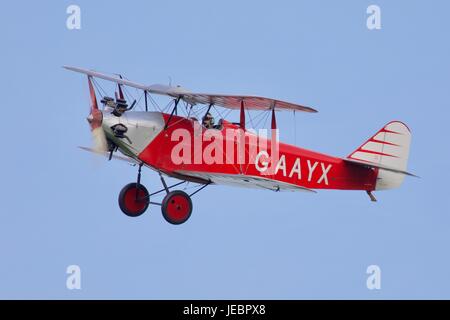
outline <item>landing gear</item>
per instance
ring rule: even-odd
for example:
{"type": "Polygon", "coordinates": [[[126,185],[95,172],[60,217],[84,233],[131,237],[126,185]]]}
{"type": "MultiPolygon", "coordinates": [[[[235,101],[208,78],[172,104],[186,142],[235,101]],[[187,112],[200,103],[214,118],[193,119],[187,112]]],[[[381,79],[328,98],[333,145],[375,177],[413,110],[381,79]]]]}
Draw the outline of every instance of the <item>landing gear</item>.
{"type": "Polygon", "coordinates": [[[149,199],[149,193],[146,188],[142,185],[137,183],[130,183],[123,188],[120,193],[118,200],[120,209],[128,216],[133,217],[137,217],[144,213],[148,207],[150,202],[149,199]]]}
{"type": "Polygon", "coordinates": [[[186,193],[180,190],[168,192],[164,198],[162,202],[161,208],[162,214],[166,221],[172,224],[177,225],[186,222],[189,218],[192,212],[193,207],[192,202],[190,196],[186,193]]]}
{"type": "Polygon", "coordinates": [[[158,205],[161,206],[162,215],[166,221],[172,224],[177,225],[185,223],[190,217],[192,212],[193,206],[191,198],[192,196],[205,188],[209,183],[204,184],[191,194],[187,194],[186,192],[179,190],[170,191],[170,189],[187,182],[184,181],[168,186],[160,172],[160,176],[163,187],[163,189],[150,194],[144,186],[140,183],[141,177],[141,172],[142,164],[140,164],[138,171],[137,182],[126,185],[121,191],[119,195],[119,207],[127,216],[134,217],[139,216],[145,212],[150,204],[158,205]],[[153,202],[150,201],[150,197],[163,192],[167,192],[161,203],[153,202]]]}
{"type": "Polygon", "coordinates": [[[118,198],[120,210],[128,216],[132,217],[136,217],[142,215],[147,209],[150,203],[150,195],[146,188],[140,183],[141,178],[141,174],[142,164],[140,164],[138,170],[137,182],[126,185],[121,191],[118,198]]]}

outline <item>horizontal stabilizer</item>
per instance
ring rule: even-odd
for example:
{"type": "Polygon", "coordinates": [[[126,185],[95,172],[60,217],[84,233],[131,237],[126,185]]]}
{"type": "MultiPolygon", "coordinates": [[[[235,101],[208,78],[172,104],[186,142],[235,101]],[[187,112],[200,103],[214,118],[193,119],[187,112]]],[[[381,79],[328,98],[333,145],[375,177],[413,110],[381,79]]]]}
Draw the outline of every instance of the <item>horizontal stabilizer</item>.
{"type": "Polygon", "coordinates": [[[419,178],[420,177],[416,175],[409,172],[390,167],[384,165],[376,164],[371,163],[362,161],[354,160],[346,158],[347,159],[342,159],[346,162],[355,164],[368,167],[381,169],[396,173],[402,174],[410,176],[419,178]]]}

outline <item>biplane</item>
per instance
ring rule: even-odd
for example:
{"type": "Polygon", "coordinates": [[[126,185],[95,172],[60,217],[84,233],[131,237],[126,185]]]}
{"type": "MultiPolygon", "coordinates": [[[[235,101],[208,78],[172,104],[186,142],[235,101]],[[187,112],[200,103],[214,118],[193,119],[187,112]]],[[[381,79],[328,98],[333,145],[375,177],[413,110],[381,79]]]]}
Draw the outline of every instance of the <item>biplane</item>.
{"type": "Polygon", "coordinates": [[[358,190],[365,191],[372,201],[376,201],[373,191],[396,188],[401,185],[406,175],[415,176],[406,171],[411,139],[410,129],[400,121],[389,122],[346,157],[336,157],[305,149],[278,141],[276,111],[287,111],[316,113],[314,108],[260,96],[215,94],[192,92],[179,86],[163,85],[145,85],[130,81],[119,75],[111,75],[75,67],[63,67],[87,76],[90,98],[90,112],[87,118],[94,138],[94,148],[81,147],[85,150],[105,155],[110,158],[125,160],[137,166],[137,181],[128,184],[120,191],[118,199],[119,206],[123,213],[131,217],[137,217],[144,213],[150,204],[160,206],[164,218],[171,224],[181,224],[187,221],[191,215],[193,207],[191,197],[209,185],[221,184],[277,191],[295,191],[314,192],[318,189],[358,190]],[[248,127],[246,120],[250,111],[265,112],[271,116],[270,135],[262,135],[248,127]],[[141,182],[141,170],[144,166],[159,173],[163,189],[150,193],[141,182]],[[97,101],[96,78],[115,83],[114,97],[104,95],[101,99],[101,109],[97,101]],[[224,118],[215,123],[211,114],[211,107],[233,110],[239,113],[239,122],[232,122],[224,118]],[[158,109],[149,111],[149,101],[154,95],[167,97],[171,100],[167,112],[158,109]],[[142,95],[145,102],[141,112],[135,109],[137,100],[130,101],[124,92],[128,88],[133,88],[142,95]],[[198,188],[190,194],[175,188],[184,183],[193,183],[198,188]],[[170,186],[165,182],[168,176],[181,181],[170,186]],[[156,194],[164,195],[162,202],[151,201],[156,194]],[[199,109],[203,111],[201,119],[197,117],[199,109]],[[185,115],[180,113],[182,106],[183,101],[185,115]]]}

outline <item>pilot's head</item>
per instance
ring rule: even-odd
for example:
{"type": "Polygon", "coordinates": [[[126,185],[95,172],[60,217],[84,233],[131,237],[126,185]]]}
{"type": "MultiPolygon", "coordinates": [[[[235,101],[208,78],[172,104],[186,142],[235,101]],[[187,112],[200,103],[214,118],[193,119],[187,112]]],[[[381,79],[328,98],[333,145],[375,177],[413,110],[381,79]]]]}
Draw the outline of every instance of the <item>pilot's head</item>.
{"type": "Polygon", "coordinates": [[[209,112],[204,116],[203,121],[203,125],[207,128],[212,128],[214,124],[214,119],[210,113],[209,112]]]}

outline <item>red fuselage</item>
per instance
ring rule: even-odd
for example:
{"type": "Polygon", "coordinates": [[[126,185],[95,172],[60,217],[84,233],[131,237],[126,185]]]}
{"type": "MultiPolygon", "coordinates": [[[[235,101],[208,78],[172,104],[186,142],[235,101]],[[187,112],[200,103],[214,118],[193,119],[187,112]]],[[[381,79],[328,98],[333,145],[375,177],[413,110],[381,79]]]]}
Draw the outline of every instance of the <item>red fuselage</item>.
{"type": "MultiPolygon", "coordinates": [[[[221,135],[223,146],[220,151],[215,150],[212,154],[224,161],[208,162],[202,161],[200,153],[210,149],[214,139],[205,137],[207,130],[203,127],[196,134],[195,127],[195,120],[173,115],[167,128],[159,133],[139,155],[140,159],[148,165],[158,169],[172,176],[187,175],[191,173],[206,173],[230,176],[241,176],[259,177],[311,189],[375,190],[378,170],[350,163],[339,158],[304,149],[291,145],[282,143],[278,144],[278,156],[275,160],[271,171],[266,169],[272,149],[270,139],[258,137],[258,143],[265,142],[267,146],[266,150],[257,149],[256,157],[249,156],[254,148],[255,134],[245,130],[245,138],[240,146],[238,140],[225,134],[227,130],[242,130],[239,126],[223,121],[221,129],[210,129],[221,135]],[[173,160],[173,150],[180,147],[180,143],[191,151],[183,155],[185,159],[191,159],[181,163],[173,160]],[[181,141],[181,139],[174,139],[175,131],[180,129],[191,134],[191,141],[181,141]],[[245,150],[246,159],[245,163],[237,163],[238,154],[240,150],[245,150]],[[196,149],[194,140],[200,141],[201,147],[196,149]],[[232,152],[233,161],[228,161],[232,152]]],[[[163,114],[166,124],[170,115],[163,114]]]]}

